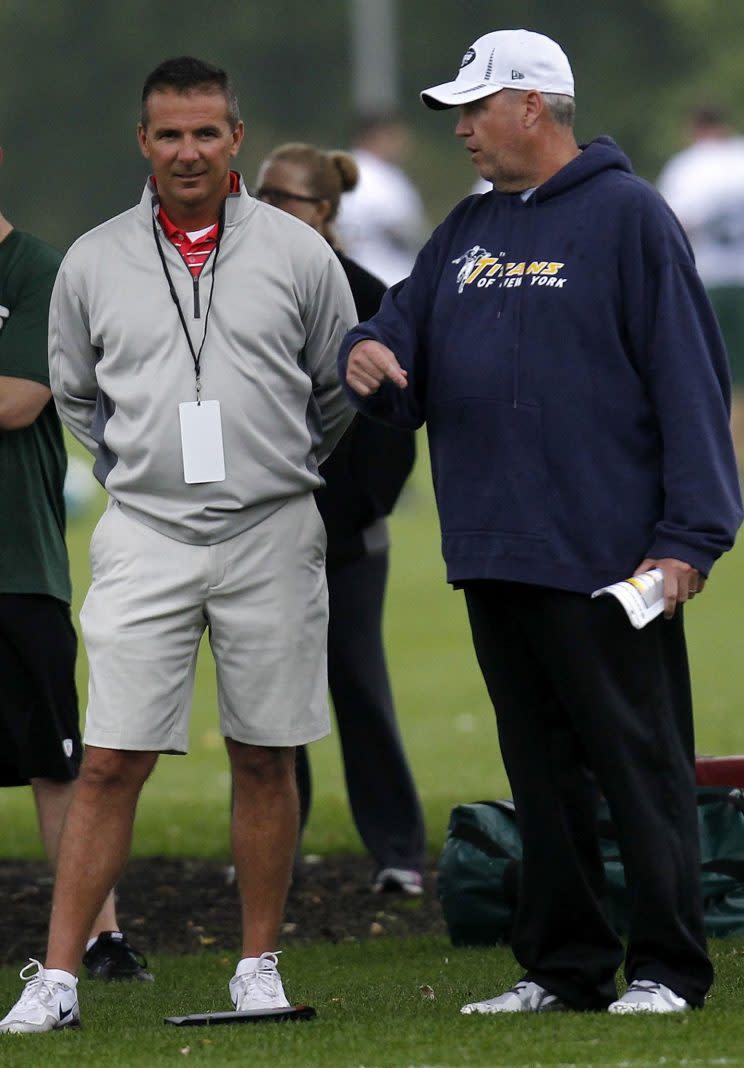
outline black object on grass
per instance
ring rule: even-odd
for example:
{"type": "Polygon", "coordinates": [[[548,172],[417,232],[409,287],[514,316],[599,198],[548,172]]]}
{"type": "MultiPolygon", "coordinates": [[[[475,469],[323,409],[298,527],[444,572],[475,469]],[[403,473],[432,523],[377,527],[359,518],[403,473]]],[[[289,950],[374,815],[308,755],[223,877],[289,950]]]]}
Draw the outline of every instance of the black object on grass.
{"type": "Polygon", "coordinates": [[[316,1009],[306,1005],[296,1005],[288,1008],[282,1008],[246,1011],[242,1012],[218,1012],[166,1017],[163,1022],[177,1026],[207,1026],[252,1023],[306,1021],[313,1019],[316,1015],[316,1009]]]}

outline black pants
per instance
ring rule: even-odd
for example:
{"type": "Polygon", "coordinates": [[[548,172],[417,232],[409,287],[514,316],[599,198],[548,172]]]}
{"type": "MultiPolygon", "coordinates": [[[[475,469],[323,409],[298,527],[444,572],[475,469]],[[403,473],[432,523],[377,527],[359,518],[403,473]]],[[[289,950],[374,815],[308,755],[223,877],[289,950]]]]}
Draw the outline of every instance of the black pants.
{"type": "Polygon", "coordinates": [[[475,649],[496,712],[502,754],[513,793],[524,850],[521,886],[513,940],[514,953],[529,977],[576,1008],[602,1008],[615,997],[615,973],[623,957],[621,943],[606,920],[602,905],[604,882],[596,829],[597,786],[606,798],[618,835],[629,893],[630,927],[625,964],[626,979],[652,979],[662,982],[693,1005],[700,1006],[713,978],[706,951],[700,889],[692,714],[688,667],[681,612],[671,621],[657,619],[639,632],[632,628],[619,604],[610,596],[592,600],[588,596],[517,584],[484,581],[466,584],[465,592],[475,649]]]}
{"type": "MultiPolygon", "coordinates": [[[[425,830],[420,803],[402,745],[385,660],[382,631],[382,613],[389,558],[385,551],[366,555],[348,563],[328,566],[329,608],[328,653],[329,684],[340,737],[348,795],[354,822],[365,846],[379,868],[396,867],[421,870],[425,847],[425,830]]],[[[297,770],[302,828],[308,819],[311,794],[309,764],[305,747],[297,747],[297,770]]]]}
{"type": "Polygon", "coordinates": [[[44,778],[59,782],[71,781],[77,776],[82,756],[75,674],[77,640],[68,605],[52,596],[33,594],[4,594],[0,595],[0,786],[27,785],[32,778],[44,778]]]}

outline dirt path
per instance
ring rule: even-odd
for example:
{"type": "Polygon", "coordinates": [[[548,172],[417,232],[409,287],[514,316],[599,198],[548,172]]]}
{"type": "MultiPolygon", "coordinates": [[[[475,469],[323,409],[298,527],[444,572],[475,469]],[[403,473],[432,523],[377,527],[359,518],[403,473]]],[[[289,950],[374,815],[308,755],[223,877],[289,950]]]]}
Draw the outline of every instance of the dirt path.
{"type": "MultiPolygon", "coordinates": [[[[188,954],[204,947],[233,950],[239,938],[239,911],[236,887],[227,881],[225,865],[210,860],[133,859],[119,889],[119,922],[133,944],[144,953],[188,954]]],[[[426,873],[424,898],[414,899],[393,895],[373,895],[370,891],[370,863],[365,857],[336,857],[303,864],[300,880],[291,889],[281,943],[314,940],[338,941],[420,934],[447,934],[437,897],[433,868],[426,873]]],[[[52,886],[52,879],[43,863],[0,860],[0,964],[22,962],[30,956],[43,958],[52,886]]]]}

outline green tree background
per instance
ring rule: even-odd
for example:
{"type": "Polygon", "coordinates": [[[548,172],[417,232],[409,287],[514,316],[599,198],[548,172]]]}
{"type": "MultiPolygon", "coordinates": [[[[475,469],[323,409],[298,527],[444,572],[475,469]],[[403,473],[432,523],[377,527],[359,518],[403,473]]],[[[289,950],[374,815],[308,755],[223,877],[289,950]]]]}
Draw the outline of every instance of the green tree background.
{"type": "MultiPolygon", "coordinates": [[[[236,83],[248,132],[239,164],[250,186],[263,153],[282,139],[309,139],[325,145],[347,145],[353,115],[347,0],[209,0],[3,0],[0,10],[0,141],[7,153],[0,179],[0,205],[18,227],[36,232],[63,249],[81,232],[135,202],[147,171],[134,140],[141,84],[149,70],[168,55],[197,54],[227,68],[236,83]]],[[[653,181],[665,159],[684,143],[683,117],[690,106],[702,102],[728,106],[734,122],[743,118],[741,51],[744,43],[744,5],[726,0],[562,0],[525,0],[517,6],[493,0],[399,0],[400,106],[413,126],[416,140],[408,168],[422,191],[432,221],[437,221],[469,188],[475,176],[453,134],[453,114],[428,112],[417,99],[420,88],[454,75],[461,55],[474,38],[494,28],[520,26],[543,31],[559,40],[569,54],[576,75],[579,138],[585,140],[604,132],[614,135],[643,176],[653,181]]]]}

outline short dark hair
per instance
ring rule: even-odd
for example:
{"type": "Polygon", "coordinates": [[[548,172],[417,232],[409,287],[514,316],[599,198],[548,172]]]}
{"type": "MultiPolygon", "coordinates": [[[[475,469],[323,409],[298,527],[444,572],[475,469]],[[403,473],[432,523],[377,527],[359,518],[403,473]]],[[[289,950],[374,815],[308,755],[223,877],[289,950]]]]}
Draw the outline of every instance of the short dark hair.
{"type": "Polygon", "coordinates": [[[222,93],[226,101],[228,122],[234,131],[240,120],[237,96],[225,71],[205,61],[189,56],[183,56],[163,61],[147,77],[143,87],[141,99],[141,122],[143,127],[147,127],[149,119],[147,105],[149,98],[154,92],[169,89],[183,94],[198,89],[222,93]]]}

